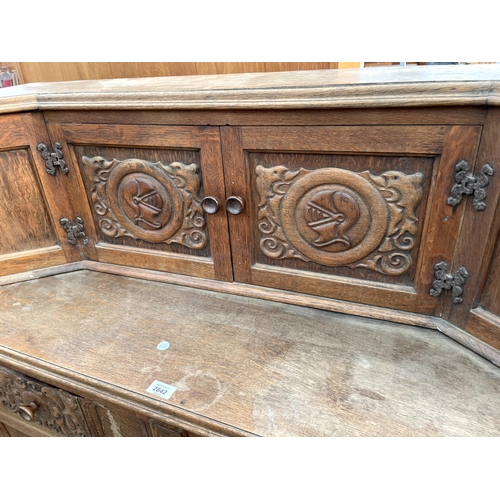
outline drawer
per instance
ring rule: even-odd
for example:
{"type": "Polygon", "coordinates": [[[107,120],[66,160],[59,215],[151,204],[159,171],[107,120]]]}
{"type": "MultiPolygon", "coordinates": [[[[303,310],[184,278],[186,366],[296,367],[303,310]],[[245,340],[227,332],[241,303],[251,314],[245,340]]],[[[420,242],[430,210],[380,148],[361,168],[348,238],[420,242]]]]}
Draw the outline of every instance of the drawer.
{"type": "Polygon", "coordinates": [[[91,436],[80,405],[80,398],[65,391],[43,383],[4,367],[0,367],[0,414],[9,420],[10,425],[32,435],[91,436]],[[32,428],[33,432],[28,431],[32,428]]]}

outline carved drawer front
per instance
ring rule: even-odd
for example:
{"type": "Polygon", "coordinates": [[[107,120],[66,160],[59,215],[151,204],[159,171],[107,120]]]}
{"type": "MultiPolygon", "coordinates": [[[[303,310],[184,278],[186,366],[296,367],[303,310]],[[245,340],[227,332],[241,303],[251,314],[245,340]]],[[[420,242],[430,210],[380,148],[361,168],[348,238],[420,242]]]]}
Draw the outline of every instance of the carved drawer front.
{"type": "Polygon", "coordinates": [[[435,312],[440,303],[429,296],[428,290],[433,278],[433,269],[427,269],[429,262],[436,263],[435,256],[452,255],[453,247],[448,238],[459,225],[462,214],[446,204],[449,187],[457,161],[474,154],[478,136],[476,127],[388,127],[243,127],[237,132],[225,129],[225,136],[239,142],[239,150],[225,153],[249,181],[228,193],[242,197],[247,207],[243,216],[229,217],[231,232],[239,237],[232,241],[233,253],[243,254],[242,241],[252,243],[248,257],[235,259],[235,278],[240,281],[352,301],[430,313],[435,312]]]}
{"type": "Polygon", "coordinates": [[[64,391],[42,383],[6,368],[0,366],[0,403],[3,409],[18,415],[26,421],[46,428],[68,437],[85,436],[91,436],[80,406],[80,398],[64,391]]]}
{"type": "Polygon", "coordinates": [[[74,190],[79,213],[84,221],[85,232],[90,241],[86,249],[90,257],[100,261],[221,279],[232,279],[230,262],[217,257],[227,252],[229,244],[225,211],[205,212],[203,198],[211,198],[223,202],[224,189],[218,129],[190,127],[61,125],[49,125],[49,132],[68,149],[77,168],[75,174],[81,184],[80,192],[76,188],[75,182],[66,188],[74,190]]]}

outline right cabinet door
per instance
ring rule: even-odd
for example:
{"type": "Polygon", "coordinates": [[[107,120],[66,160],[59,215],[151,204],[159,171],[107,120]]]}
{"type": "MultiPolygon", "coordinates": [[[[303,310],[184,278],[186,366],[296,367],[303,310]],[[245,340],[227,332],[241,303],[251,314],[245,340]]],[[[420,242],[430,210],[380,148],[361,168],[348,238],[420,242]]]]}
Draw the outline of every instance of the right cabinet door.
{"type": "Polygon", "coordinates": [[[234,276],[237,281],[309,294],[427,314],[440,314],[444,298],[429,295],[434,277],[434,265],[440,261],[451,261],[464,207],[452,207],[446,203],[453,183],[455,165],[461,161],[474,162],[481,128],[474,126],[287,126],[250,127],[221,127],[226,197],[239,197],[244,205],[241,213],[229,216],[234,276]]]}

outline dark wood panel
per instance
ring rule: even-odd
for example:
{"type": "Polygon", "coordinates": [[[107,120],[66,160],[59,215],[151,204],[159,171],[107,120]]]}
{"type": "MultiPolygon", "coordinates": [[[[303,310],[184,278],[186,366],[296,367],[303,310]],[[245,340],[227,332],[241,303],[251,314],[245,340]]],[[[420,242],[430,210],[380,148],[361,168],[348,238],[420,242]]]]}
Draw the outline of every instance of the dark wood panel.
{"type": "Polygon", "coordinates": [[[225,110],[215,111],[202,109],[195,111],[172,110],[164,111],[153,110],[135,111],[100,110],[90,111],[44,111],[44,116],[47,122],[84,124],[89,123],[142,125],[210,125],[219,126],[230,125],[234,126],[245,125],[350,125],[482,125],[486,119],[487,109],[480,107],[450,107],[443,108],[401,108],[379,109],[343,109],[327,110],[323,109],[311,110],[225,110]]]}
{"type": "Polygon", "coordinates": [[[79,124],[72,124],[64,127],[64,138],[68,143],[79,144],[89,144],[113,146],[159,147],[166,148],[184,148],[199,149],[200,146],[199,137],[195,132],[192,127],[163,127],[151,126],[143,127],[120,125],[112,125],[104,126],[88,124],[83,125],[79,124]]]}

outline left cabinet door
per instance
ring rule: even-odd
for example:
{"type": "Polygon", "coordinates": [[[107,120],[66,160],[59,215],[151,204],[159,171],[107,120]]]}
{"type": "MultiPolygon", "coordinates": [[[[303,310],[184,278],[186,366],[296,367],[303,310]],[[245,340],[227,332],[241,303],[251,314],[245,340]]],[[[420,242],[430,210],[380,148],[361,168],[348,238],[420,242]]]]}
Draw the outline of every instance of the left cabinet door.
{"type": "Polygon", "coordinates": [[[49,123],[47,127],[52,140],[62,144],[63,150],[68,151],[69,164],[74,168],[74,180],[66,186],[84,225],[89,242],[85,247],[86,258],[102,262],[220,280],[232,281],[232,274],[226,213],[218,204],[223,205],[224,188],[219,131],[219,127],[162,126],[112,124],[73,124],[49,123]]]}
{"type": "Polygon", "coordinates": [[[59,219],[70,215],[68,201],[61,185],[61,174],[54,176],[47,174],[45,162],[37,148],[38,143],[50,144],[44,123],[39,113],[20,113],[0,116],[0,276],[15,274],[41,268],[56,266],[80,259],[79,249],[67,243],[66,234],[59,219]]]}

